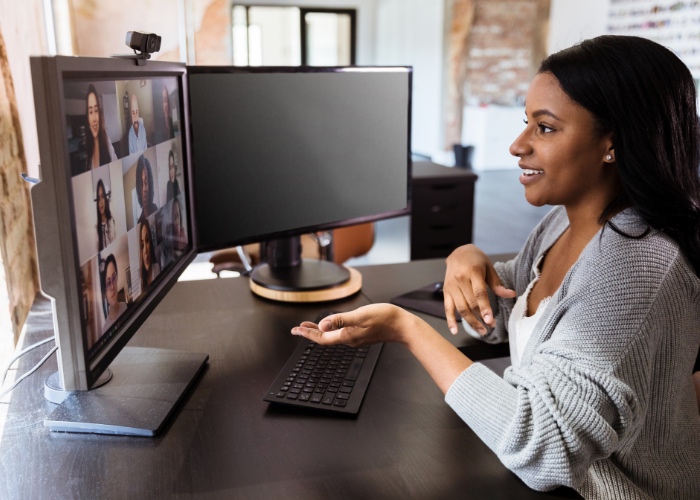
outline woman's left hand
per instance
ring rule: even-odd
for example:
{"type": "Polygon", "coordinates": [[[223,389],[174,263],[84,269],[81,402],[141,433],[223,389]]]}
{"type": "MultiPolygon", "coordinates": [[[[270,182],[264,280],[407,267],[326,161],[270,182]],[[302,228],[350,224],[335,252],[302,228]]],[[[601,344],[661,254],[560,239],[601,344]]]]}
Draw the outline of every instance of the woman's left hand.
{"type": "Polygon", "coordinates": [[[389,304],[373,304],[351,311],[332,315],[325,318],[317,325],[311,322],[304,322],[299,326],[292,329],[291,334],[302,336],[319,344],[325,345],[334,344],[343,344],[353,346],[365,345],[386,342],[394,342],[405,343],[408,327],[407,321],[412,315],[399,307],[389,304]]]}

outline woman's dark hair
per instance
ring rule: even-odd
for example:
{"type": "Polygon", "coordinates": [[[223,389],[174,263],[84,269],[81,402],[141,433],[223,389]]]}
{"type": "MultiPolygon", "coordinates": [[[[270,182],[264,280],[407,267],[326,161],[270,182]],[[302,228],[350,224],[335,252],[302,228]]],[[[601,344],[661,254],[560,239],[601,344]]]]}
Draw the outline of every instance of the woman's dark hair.
{"type": "Polygon", "coordinates": [[[601,224],[624,207],[634,207],[651,227],[664,232],[674,239],[694,267],[696,274],[700,274],[700,130],[696,108],[696,89],[690,71],[671,51],[655,42],[640,37],[605,35],[588,40],[550,56],[542,62],[538,72],[553,74],[567,95],[594,115],[600,134],[612,132],[616,164],[624,191],[606,207],[600,217],[601,224]]]}
{"type": "Polygon", "coordinates": [[[173,149],[172,148],[169,152],[168,163],[169,166],[170,162],[171,157],[173,161],[173,165],[176,166],[175,158],[173,149]]]}
{"type": "MultiPolygon", "coordinates": [[[[99,122],[98,129],[99,159],[100,165],[108,164],[111,160],[109,151],[109,140],[106,131],[104,121],[104,115],[101,96],[97,92],[96,88],[93,84],[89,84],[86,96],[86,118],[89,116],[88,101],[90,95],[94,94],[97,101],[99,122]]],[[[94,151],[94,140],[87,140],[86,144],[88,156],[87,161],[88,170],[91,170],[91,164],[94,151]]]]}
{"type": "Polygon", "coordinates": [[[142,155],[138,158],[136,174],[136,178],[137,200],[142,209],[144,209],[143,202],[141,198],[142,184],[142,173],[145,167],[148,177],[148,185],[149,189],[148,194],[148,205],[153,204],[154,192],[153,179],[151,166],[149,160],[142,155]]]}
{"type": "Polygon", "coordinates": [[[103,266],[102,272],[100,274],[101,283],[103,294],[106,292],[106,280],[107,276],[106,275],[108,266],[110,263],[114,266],[115,272],[119,273],[117,265],[116,260],[113,254],[109,254],[104,261],[103,266]]]}
{"type": "Polygon", "coordinates": [[[139,232],[139,250],[140,272],[142,292],[148,284],[148,276],[150,270],[146,270],[143,264],[143,254],[141,244],[141,235],[143,231],[143,228],[146,228],[148,239],[150,243],[150,265],[152,269],[155,264],[155,252],[153,240],[150,226],[148,222],[140,223],[139,232]]]}
{"type": "Polygon", "coordinates": [[[103,232],[101,229],[101,218],[99,210],[99,194],[101,189],[105,199],[105,213],[107,224],[112,217],[110,208],[109,201],[103,181],[99,179],[96,188],[96,201],[97,223],[96,228],[98,235],[99,246],[99,250],[104,249],[105,245],[103,238],[103,232]]]}

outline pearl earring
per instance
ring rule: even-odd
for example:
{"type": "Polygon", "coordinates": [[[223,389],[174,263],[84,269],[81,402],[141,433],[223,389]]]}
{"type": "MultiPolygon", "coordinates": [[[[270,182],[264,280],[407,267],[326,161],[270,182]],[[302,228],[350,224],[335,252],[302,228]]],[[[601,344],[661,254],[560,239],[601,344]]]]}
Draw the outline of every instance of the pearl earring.
{"type": "Polygon", "coordinates": [[[610,161],[614,158],[613,157],[612,155],[608,155],[604,158],[608,161],[610,161]]]}

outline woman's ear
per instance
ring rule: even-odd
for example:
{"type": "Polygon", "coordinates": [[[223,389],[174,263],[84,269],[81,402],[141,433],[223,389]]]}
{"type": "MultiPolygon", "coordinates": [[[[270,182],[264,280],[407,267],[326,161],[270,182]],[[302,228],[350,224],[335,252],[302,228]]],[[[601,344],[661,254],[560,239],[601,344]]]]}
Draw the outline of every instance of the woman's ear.
{"type": "Polygon", "coordinates": [[[614,141],[613,138],[613,134],[614,133],[610,132],[604,136],[605,145],[606,149],[604,157],[604,163],[613,163],[616,161],[614,141]]]}

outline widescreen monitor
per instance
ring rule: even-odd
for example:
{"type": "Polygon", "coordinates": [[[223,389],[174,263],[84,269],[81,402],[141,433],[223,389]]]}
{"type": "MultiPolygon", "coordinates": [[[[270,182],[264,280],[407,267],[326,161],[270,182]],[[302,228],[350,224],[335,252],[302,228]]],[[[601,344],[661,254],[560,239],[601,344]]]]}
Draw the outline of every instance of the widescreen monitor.
{"type": "MultiPolygon", "coordinates": [[[[191,210],[186,85],[186,67],[180,64],[154,63],[139,67],[133,60],[48,57],[31,59],[41,156],[41,181],[31,188],[42,290],[52,298],[58,350],[58,375],[47,382],[46,396],[57,403],[73,391],[87,391],[107,381],[111,373],[108,367],[195,255],[191,210]]],[[[138,422],[73,422],[78,430],[114,432],[127,428],[137,433],[138,422]]],[[[64,404],[73,406],[78,414],[110,410],[94,406],[102,399],[84,398],[79,394],[64,404]]],[[[122,353],[123,364],[142,365],[143,352],[132,353],[132,359],[122,353]]],[[[154,373],[145,373],[143,383],[157,385],[158,362],[152,362],[154,373]]],[[[138,398],[129,399],[122,386],[123,405],[136,405],[138,398]]],[[[194,374],[201,368],[204,357],[194,357],[194,374]]],[[[118,388],[120,383],[106,384],[102,396],[118,388]]],[[[149,359],[164,359],[162,353],[149,359]]],[[[138,390],[139,380],[131,384],[138,390]]]]}
{"type": "MultiPolygon", "coordinates": [[[[201,249],[212,249],[252,242],[277,240],[306,233],[408,214],[410,209],[410,160],[411,68],[405,67],[195,67],[188,67],[194,172],[194,203],[198,219],[197,238],[201,249]]],[[[252,282],[284,291],[311,290],[333,286],[347,278],[332,265],[327,266],[328,281],[319,276],[318,261],[305,276],[297,251],[299,245],[282,241],[275,250],[288,257],[275,267],[260,267],[253,272],[252,282]]]]}

